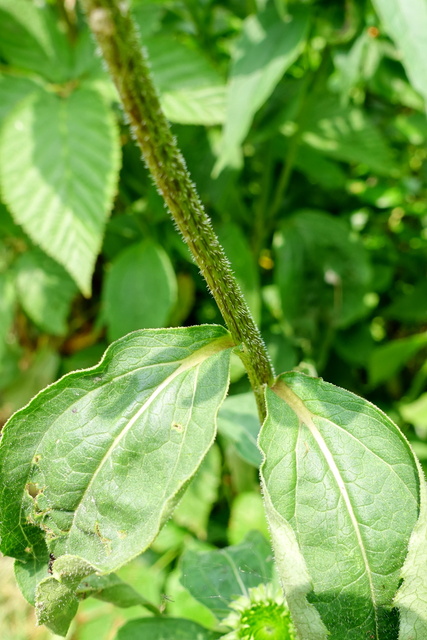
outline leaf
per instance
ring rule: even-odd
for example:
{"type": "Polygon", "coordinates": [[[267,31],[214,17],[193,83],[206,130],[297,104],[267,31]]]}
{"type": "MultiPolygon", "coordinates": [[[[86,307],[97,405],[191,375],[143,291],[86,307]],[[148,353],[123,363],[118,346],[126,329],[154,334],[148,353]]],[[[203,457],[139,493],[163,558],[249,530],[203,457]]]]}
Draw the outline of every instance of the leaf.
{"type": "Polygon", "coordinates": [[[36,587],[36,609],[37,621],[39,625],[45,625],[55,633],[62,636],[66,635],[70,624],[77,612],[78,606],[78,599],[76,595],[76,589],[81,580],[95,571],[94,567],[79,557],[70,555],[63,555],[52,563],[52,575],[42,580],[36,587]]]}
{"type": "Polygon", "coordinates": [[[264,537],[257,531],[252,531],[240,545],[232,546],[207,552],[186,551],[182,558],[182,583],[196,599],[210,609],[215,615],[220,620],[228,615],[230,603],[239,596],[246,595],[249,588],[257,586],[262,583],[266,584],[270,582],[272,578],[274,565],[270,546],[264,537]]]}
{"type": "Polygon", "coordinates": [[[309,15],[306,7],[293,7],[285,22],[278,15],[276,10],[272,8],[260,14],[250,16],[244,21],[242,34],[237,43],[230,74],[226,118],[224,127],[222,149],[214,172],[218,174],[232,161],[246,136],[256,113],[269,97],[285,72],[298,57],[305,39],[309,23],[308,19],[309,15]]]}
{"type": "Polygon", "coordinates": [[[165,326],[176,298],[176,280],[173,268],[168,256],[162,248],[153,242],[146,241],[132,245],[120,253],[113,263],[105,278],[104,300],[109,339],[113,341],[131,331],[143,328],[156,328],[165,326]]]}
{"type": "Polygon", "coordinates": [[[244,460],[257,468],[261,464],[262,458],[256,443],[258,434],[260,427],[258,414],[255,397],[252,392],[242,394],[238,394],[227,397],[220,410],[218,416],[218,432],[234,443],[237,451],[244,460]]]}
{"type": "MultiPolygon", "coordinates": [[[[217,624],[216,618],[210,609],[194,598],[191,594],[182,584],[182,578],[181,563],[178,563],[174,569],[168,574],[163,590],[165,593],[162,597],[164,607],[168,617],[182,617],[187,618],[209,629],[215,628],[217,624]]],[[[187,541],[187,543],[193,544],[193,541],[187,541]]]]}
{"type": "Polygon", "coordinates": [[[151,640],[214,640],[220,637],[220,635],[205,628],[190,620],[179,618],[157,618],[155,619],[145,618],[128,621],[124,626],[119,629],[115,640],[151,640]]]}
{"type": "Polygon", "coordinates": [[[397,639],[397,617],[392,607],[412,531],[418,518],[420,479],[413,453],[402,434],[386,415],[365,400],[325,382],[296,373],[281,375],[272,390],[267,390],[267,417],[260,434],[259,443],[265,457],[262,469],[263,494],[278,568],[294,623],[303,640],[359,640],[366,637],[397,639]]]}
{"type": "Polygon", "coordinates": [[[77,291],[76,286],[62,266],[57,263],[39,250],[35,249],[22,254],[16,262],[15,267],[17,272],[16,283],[18,299],[23,309],[35,324],[45,331],[54,335],[64,335],[67,331],[66,319],[69,313],[72,300],[77,291]]]}
{"type": "Polygon", "coordinates": [[[63,97],[41,89],[17,105],[4,124],[0,140],[0,180],[4,200],[10,209],[16,222],[21,224],[32,240],[67,270],[85,295],[89,296],[91,278],[97,255],[100,249],[106,220],[111,208],[117,182],[119,165],[119,144],[117,128],[110,111],[96,92],[80,88],[63,97]]]}
{"type": "Polygon", "coordinates": [[[161,93],[166,92],[185,89],[194,89],[204,87],[210,87],[222,84],[222,78],[216,70],[209,62],[202,53],[184,45],[171,36],[156,36],[146,39],[144,43],[148,50],[153,74],[156,85],[161,93]]]}
{"type": "Polygon", "coordinates": [[[15,312],[15,298],[16,300],[13,278],[11,272],[0,273],[0,361],[3,357],[7,348],[7,339],[12,326],[15,312]]]}
{"type": "Polygon", "coordinates": [[[67,585],[59,582],[51,577],[47,577],[37,586],[36,595],[36,605],[37,623],[40,625],[45,625],[54,633],[61,636],[65,636],[72,620],[77,613],[78,605],[78,600],[73,589],[67,585]]]}
{"type": "Polygon", "coordinates": [[[53,14],[48,6],[41,7],[28,0],[0,0],[0,53],[9,63],[19,68],[38,73],[51,82],[60,83],[70,79],[71,63],[71,51],[65,33],[58,28],[53,14]]]}
{"type": "Polygon", "coordinates": [[[373,5],[382,20],[385,29],[394,40],[401,54],[403,65],[413,86],[422,95],[427,99],[427,90],[425,80],[427,72],[427,45],[425,35],[427,28],[427,6],[424,0],[373,0],[373,5]]]}
{"type": "Polygon", "coordinates": [[[339,164],[328,159],[315,149],[306,145],[301,145],[298,149],[295,164],[299,171],[306,175],[311,183],[318,184],[325,189],[329,190],[342,189],[346,186],[347,176],[339,164]]]}
{"type": "Polygon", "coordinates": [[[168,120],[181,124],[213,126],[224,122],[225,116],[226,91],[224,86],[215,86],[211,87],[204,87],[192,89],[183,89],[165,92],[161,96],[161,105],[168,120]]]}
{"type": "Polygon", "coordinates": [[[25,599],[35,607],[36,593],[37,585],[43,580],[48,577],[48,564],[49,558],[47,552],[38,556],[31,556],[23,560],[15,560],[14,569],[15,577],[20,590],[25,599]]]}
{"type": "Polygon", "coordinates": [[[369,383],[373,388],[395,376],[405,366],[407,362],[417,354],[421,349],[427,345],[427,332],[418,334],[389,342],[374,349],[371,355],[369,363],[369,383]]]}
{"type": "Polygon", "coordinates": [[[213,326],[135,332],[111,345],[100,363],[94,368],[69,374],[36,396],[30,404],[13,416],[4,429],[0,450],[1,489],[0,493],[2,552],[22,559],[29,556],[35,543],[44,539],[56,559],[65,554],[77,555],[100,571],[106,573],[113,571],[140,553],[151,544],[211,445],[215,434],[216,412],[224,397],[228,383],[228,364],[231,341],[225,329],[213,326]]]}
{"type": "Polygon", "coordinates": [[[281,296],[283,313],[286,320],[293,324],[295,331],[300,335],[315,336],[322,323],[344,328],[366,314],[364,299],[370,279],[370,267],[366,253],[361,242],[352,236],[349,227],[344,220],[320,211],[310,210],[302,210],[289,217],[281,226],[274,239],[277,262],[275,273],[281,296]]]}
{"type": "Polygon", "coordinates": [[[183,497],[174,513],[174,520],[181,526],[186,527],[201,539],[207,539],[207,530],[209,518],[212,508],[218,497],[218,491],[221,481],[221,456],[219,448],[215,445],[213,445],[202,463],[198,471],[190,483],[183,497]]]}
{"type": "Polygon", "coordinates": [[[417,463],[420,480],[420,516],[411,536],[407,554],[401,574],[403,581],[393,602],[400,609],[400,623],[399,640],[423,640],[427,635],[427,583],[425,577],[425,569],[427,565],[427,488],[421,466],[417,463]]]}
{"type": "Polygon", "coordinates": [[[0,121],[4,119],[17,104],[31,93],[39,90],[40,85],[31,79],[23,77],[7,75],[1,76],[0,74],[0,121]]]}
{"type": "Polygon", "coordinates": [[[247,535],[251,531],[256,530],[261,532],[267,540],[269,535],[263,502],[262,498],[259,492],[244,492],[236,496],[232,503],[228,528],[228,539],[231,544],[239,544],[247,535]]]}
{"type": "Polygon", "coordinates": [[[390,318],[395,319],[403,323],[415,323],[424,324],[427,320],[427,284],[424,278],[412,286],[409,290],[397,295],[389,306],[385,310],[385,315],[390,318]]]}
{"type": "Polygon", "coordinates": [[[255,321],[259,323],[260,319],[261,307],[259,273],[255,260],[248,241],[240,227],[233,223],[224,223],[216,230],[220,241],[230,262],[238,283],[241,288],[255,321]]]}
{"type": "Polygon", "coordinates": [[[191,49],[171,37],[157,35],[145,39],[144,43],[147,47],[155,83],[161,95],[161,103],[167,117],[170,121],[185,124],[215,125],[223,123],[225,115],[225,102],[226,92],[222,77],[198,49],[191,49]]]}
{"type": "Polygon", "coordinates": [[[304,118],[304,130],[302,134],[302,141],[307,145],[317,150],[327,157],[346,162],[361,164],[366,166],[380,175],[388,175],[396,173],[396,165],[392,151],[381,131],[373,124],[365,113],[359,108],[342,105],[337,96],[324,91],[311,96],[310,107],[306,107],[304,118]]]}
{"type": "Polygon", "coordinates": [[[84,597],[91,596],[102,601],[111,603],[120,608],[127,608],[135,606],[143,606],[154,613],[158,614],[159,610],[148,601],[131,586],[122,580],[115,574],[110,574],[105,576],[97,575],[91,575],[84,579],[77,590],[77,594],[84,597]]]}
{"type": "Polygon", "coordinates": [[[400,404],[399,409],[404,420],[414,425],[419,437],[427,440],[427,392],[422,394],[413,402],[406,404],[400,404]]]}
{"type": "Polygon", "coordinates": [[[32,355],[27,361],[27,367],[25,371],[21,373],[3,393],[3,401],[5,406],[8,407],[8,416],[28,403],[34,395],[57,378],[60,361],[60,356],[58,352],[51,347],[41,347],[36,351],[32,355]]]}

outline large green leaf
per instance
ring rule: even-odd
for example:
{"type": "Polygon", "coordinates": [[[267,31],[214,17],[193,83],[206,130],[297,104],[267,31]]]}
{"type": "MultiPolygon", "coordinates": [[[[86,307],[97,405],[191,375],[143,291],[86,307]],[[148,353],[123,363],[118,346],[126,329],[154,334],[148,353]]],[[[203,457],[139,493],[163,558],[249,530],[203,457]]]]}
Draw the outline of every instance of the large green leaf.
{"type": "Polygon", "coordinates": [[[15,268],[17,272],[16,283],[19,302],[32,321],[42,329],[55,335],[64,335],[67,331],[66,320],[69,312],[72,299],[77,292],[76,285],[61,265],[39,250],[35,249],[22,254],[15,264],[15,268]]]}
{"type": "Polygon", "coordinates": [[[119,630],[115,640],[214,640],[221,635],[209,630],[192,621],[181,618],[157,618],[155,619],[143,618],[129,621],[119,630]]]}
{"type": "Polygon", "coordinates": [[[427,26],[427,5],[425,0],[373,0],[373,4],[382,19],[385,29],[394,40],[402,56],[402,61],[409,78],[414,87],[427,99],[427,91],[426,79],[427,73],[427,42],[426,38],[427,26]]]}
{"type": "Polygon", "coordinates": [[[249,130],[254,116],[271,94],[285,72],[297,58],[303,45],[308,26],[308,10],[304,7],[293,7],[292,12],[282,21],[274,7],[258,15],[248,17],[244,22],[242,35],[236,45],[229,83],[226,119],[224,128],[222,149],[215,171],[219,172],[231,162],[249,130]]]}
{"type": "Polygon", "coordinates": [[[397,640],[398,618],[392,607],[412,531],[418,519],[420,502],[420,478],[415,459],[407,441],[389,418],[371,404],[349,392],[317,379],[294,373],[282,375],[266,396],[268,416],[261,431],[259,442],[265,456],[262,471],[265,503],[278,567],[294,622],[303,640],[358,640],[369,637],[379,640],[397,640]]]}
{"type": "Polygon", "coordinates": [[[111,572],[141,552],[152,542],[211,445],[215,434],[216,413],[227,390],[230,337],[222,327],[203,326],[191,328],[135,332],[111,345],[100,364],[94,368],[69,374],[42,392],[12,418],[5,428],[0,450],[2,533],[2,550],[5,554],[23,558],[33,554],[32,547],[44,539],[55,558],[66,554],[77,555],[102,572],[111,572]]]}
{"type": "Polygon", "coordinates": [[[58,28],[53,14],[48,6],[40,7],[34,2],[27,0],[0,0],[0,53],[9,63],[21,69],[32,71],[40,74],[50,81],[58,83],[70,79],[71,61],[71,49],[64,31],[58,28]]]}
{"type": "Polygon", "coordinates": [[[105,310],[105,316],[108,326],[108,334],[111,341],[116,339],[134,330],[144,328],[155,328],[165,326],[176,298],[176,280],[174,271],[168,256],[162,248],[153,242],[147,241],[141,243],[133,244],[122,252],[114,261],[106,275],[104,296],[105,310]]]}
{"type": "Polygon", "coordinates": [[[188,551],[183,555],[181,568],[182,572],[181,581],[194,597],[212,611],[218,619],[222,619],[228,615],[230,603],[239,596],[246,595],[249,588],[268,583],[272,580],[274,566],[270,546],[264,537],[257,531],[252,531],[241,544],[207,552],[188,551]]]}
{"type": "Polygon", "coordinates": [[[41,89],[20,102],[5,121],[0,139],[0,180],[4,200],[9,207],[16,222],[21,224],[33,241],[68,271],[85,295],[90,295],[92,273],[97,255],[100,249],[106,219],[110,211],[117,183],[119,164],[119,145],[117,127],[110,111],[96,92],[85,89],[77,89],[65,97],[41,89]]]}

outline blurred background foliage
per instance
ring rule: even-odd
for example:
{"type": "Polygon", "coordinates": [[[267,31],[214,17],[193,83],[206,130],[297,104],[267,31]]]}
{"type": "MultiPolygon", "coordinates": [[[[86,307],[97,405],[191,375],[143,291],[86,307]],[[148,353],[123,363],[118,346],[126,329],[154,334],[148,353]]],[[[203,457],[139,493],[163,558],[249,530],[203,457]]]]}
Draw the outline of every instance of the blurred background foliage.
{"type": "MultiPolygon", "coordinates": [[[[204,203],[264,337],[277,373],[296,367],[368,398],[392,417],[409,437],[422,463],[427,463],[427,122],[424,109],[427,95],[427,6],[423,0],[245,0],[133,0],[132,5],[163,106],[204,203]]],[[[0,418],[1,424],[39,390],[68,371],[97,364],[108,343],[137,328],[223,322],[144,167],[112,85],[97,55],[80,10],[74,1],[0,0],[0,418]]],[[[209,625],[213,614],[192,598],[180,580],[182,550],[238,544],[253,527],[266,533],[256,470],[260,461],[255,442],[259,427],[245,372],[238,359],[233,363],[230,393],[219,416],[219,439],[179,507],[152,550],[123,570],[127,580],[170,612],[209,625]]],[[[113,610],[107,603],[85,602],[69,637],[78,640],[96,637],[111,640],[126,617],[141,615],[141,609],[113,610]]],[[[0,635],[4,640],[51,637],[45,630],[33,631],[10,579],[10,564],[2,559],[0,635]]]]}

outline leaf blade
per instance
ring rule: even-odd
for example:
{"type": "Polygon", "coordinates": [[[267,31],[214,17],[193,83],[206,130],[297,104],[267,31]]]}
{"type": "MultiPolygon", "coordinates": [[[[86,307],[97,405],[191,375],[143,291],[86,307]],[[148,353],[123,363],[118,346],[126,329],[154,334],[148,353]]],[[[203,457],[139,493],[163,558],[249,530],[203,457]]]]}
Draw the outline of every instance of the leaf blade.
{"type": "MultiPolygon", "coordinates": [[[[350,393],[316,379],[293,373],[281,376],[273,391],[267,391],[268,417],[263,427],[259,441],[265,457],[262,469],[266,506],[277,554],[288,557],[279,537],[286,534],[292,538],[306,575],[304,589],[307,603],[315,606],[333,639],[345,638],[360,638],[362,633],[372,633],[375,638],[397,638],[397,620],[391,608],[412,529],[417,521],[419,481],[413,455],[408,444],[393,423],[375,407],[350,393]]],[[[299,579],[281,563],[285,592],[296,626],[304,625],[299,579]]],[[[319,626],[316,636],[307,635],[308,639],[326,637],[319,626]]]]}
{"type": "Polygon", "coordinates": [[[256,16],[251,16],[245,20],[243,32],[238,44],[229,82],[228,101],[223,137],[223,147],[214,171],[218,174],[228,164],[233,161],[237,150],[247,135],[255,114],[269,96],[287,69],[297,58],[301,50],[308,27],[308,12],[303,8],[294,9],[287,22],[283,21],[273,9],[256,16]]]}
{"type": "Polygon", "coordinates": [[[120,151],[117,127],[111,112],[97,92],[83,88],[77,89],[66,97],[60,97],[41,88],[16,106],[4,123],[0,143],[0,178],[4,199],[17,223],[21,225],[35,243],[66,269],[85,295],[90,295],[92,273],[97,255],[100,250],[104,228],[114,197],[120,161],[120,151]]]}
{"type": "Polygon", "coordinates": [[[100,364],[89,370],[69,374],[48,388],[11,419],[5,429],[1,449],[2,470],[4,481],[0,498],[5,516],[2,522],[2,548],[7,554],[25,558],[31,551],[35,539],[45,538],[51,552],[57,557],[65,553],[79,556],[103,572],[109,572],[124,564],[150,544],[210,446],[215,435],[216,413],[228,387],[229,334],[221,327],[206,327],[135,332],[111,345],[100,364]],[[32,420],[32,430],[28,433],[27,420],[32,420]]]}

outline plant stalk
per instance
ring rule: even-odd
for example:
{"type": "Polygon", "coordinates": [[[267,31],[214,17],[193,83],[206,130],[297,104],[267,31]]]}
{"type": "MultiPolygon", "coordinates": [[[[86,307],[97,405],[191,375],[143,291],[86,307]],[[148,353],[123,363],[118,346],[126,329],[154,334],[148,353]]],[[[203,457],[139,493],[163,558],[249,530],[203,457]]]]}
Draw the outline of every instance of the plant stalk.
{"type": "Polygon", "coordinates": [[[127,3],[116,0],[81,0],[91,29],[98,43],[121,98],[124,110],[148,168],[160,193],[163,197],[176,224],[191,252],[196,263],[205,279],[235,342],[256,396],[260,419],[265,418],[263,386],[273,383],[274,372],[264,343],[209,219],[203,207],[161,107],[151,76],[146,55],[141,47],[133,20],[128,11],[127,3]]]}

